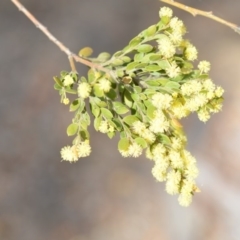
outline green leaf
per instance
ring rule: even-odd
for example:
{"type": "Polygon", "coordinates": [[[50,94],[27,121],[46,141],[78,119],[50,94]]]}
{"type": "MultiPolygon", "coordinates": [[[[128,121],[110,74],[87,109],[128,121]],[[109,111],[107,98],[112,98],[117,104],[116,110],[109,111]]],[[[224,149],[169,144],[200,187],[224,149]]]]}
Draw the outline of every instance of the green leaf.
{"type": "Polygon", "coordinates": [[[110,112],[112,111],[110,111],[106,108],[101,108],[101,112],[103,116],[107,119],[112,119],[113,118],[113,114],[110,112]]]}
{"type": "Polygon", "coordinates": [[[91,104],[91,110],[92,114],[96,117],[98,117],[100,113],[100,108],[95,104],[91,104]]]}
{"type": "Polygon", "coordinates": [[[60,90],[63,88],[56,83],[54,85],[54,89],[59,91],[60,90]]]}
{"type": "Polygon", "coordinates": [[[134,85],[134,92],[139,93],[143,92],[142,91],[142,88],[138,86],[134,85]]]}
{"type": "Polygon", "coordinates": [[[113,65],[116,66],[120,66],[124,64],[124,61],[120,59],[114,59],[112,62],[113,65]]]}
{"type": "Polygon", "coordinates": [[[95,84],[93,87],[93,92],[95,96],[99,97],[103,97],[104,95],[104,93],[102,89],[100,89],[99,85],[95,84]]]}
{"type": "Polygon", "coordinates": [[[138,36],[134,38],[129,42],[129,46],[134,47],[138,45],[140,42],[141,44],[142,38],[138,36]]]}
{"type": "Polygon", "coordinates": [[[174,81],[168,81],[165,86],[166,87],[173,89],[179,89],[180,88],[180,84],[174,81]]]}
{"type": "Polygon", "coordinates": [[[68,136],[72,136],[76,134],[78,130],[78,125],[74,123],[70,124],[67,128],[67,134],[68,136]]]}
{"type": "Polygon", "coordinates": [[[93,70],[91,69],[89,69],[88,74],[88,81],[91,85],[92,81],[93,83],[95,79],[95,74],[93,70]]]}
{"type": "Polygon", "coordinates": [[[72,94],[77,94],[77,90],[72,89],[68,88],[65,88],[65,92],[72,94]]]}
{"type": "Polygon", "coordinates": [[[63,87],[63,83],[62,82],[59,78],[55,76],[56,77],[53,77],[54,80],[59,87],[63,87]]]}
{"type": "Polygon", "coordinates": [[[122,138],[118,143],[118,150],[121,151],[127,151],[130,145],[130,141],[126,138],[122,138]]]}
{"type": "Polygon", "coordinates": [[[79,56],[84,57],[89,57],[93,52],[92,48],[88,47],[86,47],[82,48],[79,52],[79,56]]]}
{"type": "Polygon", "coordinates": [[[133,99],[132,101],[131,95],[129,91],[125,89],[123,98],[124,102],[126,105],[127,106],[130,108],[131,108],[133,104],[133,99]]]}
{"type": "Polygon", "coordinates": [[[126,71],[129,71],[135,69],[136,66],[140,64],[137,62],[132,62],[128,64],[126,68],[126,71]]]}
{"type": "Polygon", "coordinates": [[[138,93],[133,93],[132,95],[131,93],[131,98],[135,101],[139,101],[140,97],[138,93]]]}
{"type": "Polygon", "coordinates": [[[149,60],[153,61],[157,61],[163,58],[162,57],[160,54],[154,54],[150,56],[149,59],[149,60]]]}
{"type": "Polygon", "coordinates": [[[165,69],[169,67],[170,65],[168,61],[166,60],[162,60],[156,63],[162,68],[160,69],[165,69]]]}
{"type": "Polygon", "coordinates": [[[153,106],[149,105],[147,108],[147,115],[150,119],[154,119],[155,118],[155,114],[156,108],[152,105],[153,106]]]}
{"type": "Polygon", "coordinates": [[[135,137],[134,141],[143,148],[143,149],[147,147],[148,145],[145,139],[144,139],[140,137],[136,138],[135,137]]]}
{"type": "MultiPolygon", "coordinates": [[[[113,118],[112,121],[115,125],[117,130],[120,131],[121,131],[123,127],[122,128],[122,124],[119,119],[115,118],[113,118]]],[[[109,122],[111,126],[111,121],[109,121],[109,122]]]]}
{"type": "Polygon", "coordinates": [[[114,100],[117,96],[116,92],[111,88],[109,92],[105,93],[106,96],[112,100],[114,100]]]}
{"type": "Polygon", "coordinates": [[[125,62],[126,63],[130,62],[131,60],[131,58],[127,56],[123,56],[122,58],[121,56],[121,60],[125,62]]]}
{"type": "Polygon", "coordinates": [[[115,111],[117,112],[115,113],[122,114],[126,114],[129,110],[125,105],[120,102],[113,102],[113,106],[115,111]]]}
{"type": "Polygon", "coordinates": [[[130,126],[135,122],[140,120],[135,116],[134,115],[130,115],[125,117],[124,116],[123,121],[129,125],[130,126]]]}
{"type": "Polygon", "coordinates": [[[99,54],[97,58],[99,61],[104,62],[110,59],[111,57],[111,55],[107,52],[103,52],[99,54]]]}
{"type": "Polygon", "coordinates": [[[141,45],[137,48],[136,49],[138,52],[147,53],[151,51],[152,51],[153,48],[154,47],[149,44],[143,44],[141,45]]]}
{"type": "Polygon", "coordinates": [[[110,139],[112,139],[116,134],[116,132],[108,132],[107,134],[110,139]]]}
{"type": "Polygon", "coordinates": [[[149,65],[145,67],[145,70],[148,71],[157,71],[161,70],[161,67],[158,65],[152,64],[154,65],[149,65]]]}
{"type": "Polygon", "coordinates": [[[156,29],[156,25],[153,25],[149,27],[145,30],[145,36],[152,36],[156,33],[157,27],[156,29]]]}
{"type": "Polygon", "coordinates": [[[144,53],[136,53],[134,56],[134,61],[137,62],[141,62],[142,58],[144,57],[144,53]]]}
{"type": "Polygon", "coordinates": [[[116,51],[118,52],[114,53],[113,57],[114,55],[114,57],[118,57],[122,55],[124,53],[121,51],[116,51]]]}
{"type": "Polygon", "coordinates": [[[169,137],[168,136],[164,134],[160,134],[160,138],[162,143],[165,144],[171,145],[171,141],[169,137]]]}
{"type": "Polygon", "coordinates": [[[77,99],[73,101],[70,106],[70,112],[76,111],[79,107],[81,102],[79,99],[77,99]]]}
{"type": "Polygon", "coordinates": [[[99,127],[102,121],[102,118],[100,117],[96,118],[94,120],[94,127],[97,132],[99,129],[99,127]]]}

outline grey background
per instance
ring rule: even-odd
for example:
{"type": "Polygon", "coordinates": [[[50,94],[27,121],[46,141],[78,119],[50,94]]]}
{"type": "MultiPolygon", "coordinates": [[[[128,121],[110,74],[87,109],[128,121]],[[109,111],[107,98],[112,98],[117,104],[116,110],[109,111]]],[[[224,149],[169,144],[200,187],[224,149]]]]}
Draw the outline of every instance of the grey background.
{"type": "MultiPolygon", "coordinates": [[[[1,0],[0,5],[0,239],[7,240],[23,239],[28,240],[56,239],[61,240],[183,240],[239,240],[240,236],[239,224],[240,220],[240,109],[239,104],[240,88],[240,36],[227,27],[199,16],[195,18],[186,12],[173,8],[175,14],[184,21],[189,32],[187,36],[199,50],[199,59],[209,60],[212,65],[211,76],[217,84],[225,88],[225,101],[223,111],[213,116],[207,124],[200,123],[194,115],[183,121],[189,140],[189,148],[198,161],[201,174],[197,180],[202,192],[194,197],[193,204],[187,208],[179,207],[176,197],[168,196],[164,190],[164,184],[156,183],[151,174],[152,163],[143,157],[139,159],[123,159],[116,150],[117,140],[110,141],[107,137],[91,130],[91,136],[93,152],[89,158],[85,158],[74,164],[60,161],[59,151],[61,147],[70,143],[72,139],[65,136],[65,130],[72,117],[66,106],[60,104],[58,93],[54,91],[52,77],[62,70],[69,70],[68,58],[34,26],[10,1],[1,0]]],[[[74,52],[85,46],[91,46],[97,54],[104,51],[112,53],[124,47],[131,38],[150,25],[158,21],[159,7],[165,5],[155,0],[74,0],[64,1],[44,0],[40,1],[24,0],[24,4],[54,35],[74,52]]],[[[203,10],[212,10],[215,14],[228,20],[240,24],[240,1],[232,0],[227,1],[221,0],[185,0],[184,3],[203,10]]],[[[86,74],[86,67],[78,65],[78,69],[81,74],[86,74]]]]}

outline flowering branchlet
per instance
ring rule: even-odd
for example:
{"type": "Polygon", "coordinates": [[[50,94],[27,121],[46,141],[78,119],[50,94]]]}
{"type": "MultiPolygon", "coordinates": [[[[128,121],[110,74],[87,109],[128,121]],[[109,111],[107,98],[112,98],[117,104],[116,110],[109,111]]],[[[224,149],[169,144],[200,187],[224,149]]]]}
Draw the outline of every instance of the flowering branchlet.
{"type": "Polygon", "coordinates": [[[197,48],[184,38],[186,31],[183,22],[176,17],[172,17],[172,12],[170,8],[164,7],[159,11],[160,21],[156,24],[151,26],[132,39],[124,49],[113,54],[102,53],[96,58],[88,58],[89,47],[80,51],[82,56],[94,63],[101,64],[107,71],[102,71],[92,68],[88,71],[87,77],[80,77],[74,72],[61,72],[61,77],[55,77],[55,89],[59,91],[62,103],[66,104],[70,101],[66,94],[76,94],[77,98],[70,103],[70,112],[76,112],[72,122],[67,129],[67,134],[75,137],[71,146],[64,147],[61,151],[61,156],[64,161],[75,162],[80,158],[89,156],[91,149],[89,144],[90,136],[88,129],[90,122],[90,112],[93,116],[95,130],[105,134],[112,138],[119,131],[120,139],[118,145],[118,150],[123,157],[139,157],[144,151],[147,158],[154,162],[152,173],[157,181],[166,181],[166,192],[172,195],[179,194],[179,204],[186,207],[191,203],[193,194],[199,191],[195,181],[198,171],[195,158],[186,149],[187,139],[178,120],[188,116],[191,112],[196,112],[201,121],[206,122],[212,114],[221,111],[224,90],[214,84],[208,74],[210,70],[210,63],[206,61],[200,61],[195,70],[192,62],[196,60],[198,55],[197,48]],[[90,107],[86,108],[87,103],[90,107]]]}

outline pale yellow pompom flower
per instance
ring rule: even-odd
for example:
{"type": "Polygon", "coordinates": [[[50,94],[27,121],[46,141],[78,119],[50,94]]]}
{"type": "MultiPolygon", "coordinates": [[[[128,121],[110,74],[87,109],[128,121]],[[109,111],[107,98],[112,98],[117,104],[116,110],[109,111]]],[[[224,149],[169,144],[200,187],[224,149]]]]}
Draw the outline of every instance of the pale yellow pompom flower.
{"type": "Polygon", "coordinates": [[[223,93],[224,93],[224,89],[221,87],[217,87],[215,91],[215,93],[216,97],[220,97],[218,98],[222,97],[223,93]]]}
{"type": "Polygon", "coordinates": [[[198,52],[197,50],[196,47],[191,44],[189,44],[186,49],[185,52],[185,58],[186,56],[187,60],[194,61],[196,58],[197,60],[198,52]]]}
{"type": "Polygon", "coordinates": [[[172,9],[171,9],[167,7],[164,7],[160,8],[159,14],[160,18],[161,18],[165,16],[171,18],[173,14],[173,13],[172,9]]]}
{"type": "Polygon", "coordinates": [[[104,78],[101,78],[99,81],[99,88],[105,92],[109,92],[111,88],[111,82],[108,80],[104,78]]]}
{"type": "Polygon", "coordinates": [[[77,151],[79,159],[81,157],[86,157],[90,155],[91,151],[91,146],[89,145],[89,141],[87,140],[83,142],[82,142],[76,146],[77,151]]]}
{"type": "Polygon", "coordinates": [[[178,198],[178,201],[181,206],[186,207],[187,207],[191,204],[192,200],[192,194],[188,192],[184,192],[180,194],[178,198]]]}
{"type": "Polygon", "coordinates": [[[157,93],[153,95],[151,101],[154,106],[158,109],[168,109],[170,106],[173,99],[171,95],[167,94],[159,93],[157,93]]]}
{"type": "Polygon", "coordinates": [[[63,100],[63,104],[68,105],[70,101],[69,100],[68,98],[64,98],[63,100]]]}
{"type": "Polygon", "coordinates": [[[175,53],[176,51],[175,47],[172,43],[171,41],[168,37],[164,37],[166,38],[163,38],[157,41],[158,43],[158,48],[163,56],[163,57],[167,58],[171,58],[175,53]]]}
{"type": "Polygon", "coordinates": [[[210,66],[211,66],[210,62],[206,61],[200,61],[198,65],[199,70],[203,73],[208,73],[210,70],[210,66]]]}
{"type": "Polygon", "coordinates": [[[68,86],[74,83],[74,82],[73,78],[69,75],[66,75],[64,78],[64,84],[63,82],[64,86],[68,86]]]}
{"type": "Polygon", "coordinates": [[[60,154],[61,152],[61,156],[63,160],[71,162],[76,162],[78,159],[78,155],[76,151],[75,152],[75,148],[68,146],[62,148],[60,154]]]}
{"type": "Polygon", "coordinates": [[[109,125],[108,127],[108,122],[106,121],[101,121],[99,128],[99,131],[102,133],[107,133],[108,131],[109,125]]]}
{"type": "Polygon", "coordinates": [[[178,193],[179,193],[179,189],[180,185],[179,186],[181,179],[181,173],[179,171],[171,170],[167,175],[166,189],[167,193],[172,194],[170,195],[174,195],[178,193]]]}
{"type": "Polygon", "coordinates": [[[78,96],[84,98],[88,98],[90,94],[92,88],[91,87],[89,83],[83,82],[81,83],[80,83],[77,90],[78,90],[78,96]]]}
{"type": "Polygon", "coordinates": [[[176,63],[177,62],[172,62],[170,66],[167,68],[166,67],[166,72],[169,77],[172,78],[176,77],[181,73],[181,69],[180,68],[176,63]]]}
{"type": "Polygon", "coordinates": [[[143,133],[146,129],[146,127],[144,123],[140,121],[135,121],[132,126],[133,132],[137,134],[142,135],[143,133]]]}
{"type": "Polygon", "coordinates": [[[141,146],[136,143],[134,143],[130,145],[128,151],[130,156],[136,157],[135,158],[140,156],[142,154],[142,150],[143,150],[141,146]]]}

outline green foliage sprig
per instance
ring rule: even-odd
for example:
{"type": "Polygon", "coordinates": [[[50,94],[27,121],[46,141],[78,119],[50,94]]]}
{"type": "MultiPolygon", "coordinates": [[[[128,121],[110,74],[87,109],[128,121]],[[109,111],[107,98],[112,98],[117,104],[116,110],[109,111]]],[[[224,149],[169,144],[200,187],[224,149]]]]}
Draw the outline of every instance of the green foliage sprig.
{"type": "Polygon", "coordinates": [[[75,71],[69,72],[61,72],[60,77],[54,77],[55,83],[54,88],[58,90],[61,97],[61,103],[70,104],[70,111],[75,113],[72,123],[68,126],[67,131],[68,136],[75,136],[72,145],[62,148],[61,153],[62,159],[71,162],[76,162],[79,158],[88,156],[91,152],[89,128],[90,122],[90,113],[93,117],[94,130],[107,134],[110,139],[120,132],[120,139],[117,147],[123,157],[139,157],[145,149],[146,158],[153,160],[154,166],[151,172],[157,181],[166,181],[166,191],[170,194],[179,194],[179,204],[186,207],[191,203],[193,194],[199,190],[195,182],[198,172],[195,158],[185,149],[187,140],[182,128],[178,120],[187,116],[195,111],[201,121],[206,122],[212,113],[220,112],[222,105],[223,88],[216,86],[209,77],[210,63],[206,61],[200,61],[196,69],[194,68],[193,61],[197,59],[197,50],[188,40],[183,38],[186,31],[183,22],[176,17],[172,17],[172,9],[164,7],[159,10],[160,21],[143,31],[130,41],[126,47],[112,55],[104,52],[95,58],[89,58],[92,52],[91,48],[85,48],[80,51],[80,57],[100,66],[101,69],[93,67],[89,69],[87,76],[79,76],[75,71]],[[77,95],[76,99],[70,103],[68,93],[77,95]]]}

